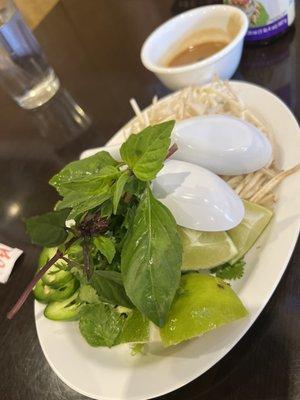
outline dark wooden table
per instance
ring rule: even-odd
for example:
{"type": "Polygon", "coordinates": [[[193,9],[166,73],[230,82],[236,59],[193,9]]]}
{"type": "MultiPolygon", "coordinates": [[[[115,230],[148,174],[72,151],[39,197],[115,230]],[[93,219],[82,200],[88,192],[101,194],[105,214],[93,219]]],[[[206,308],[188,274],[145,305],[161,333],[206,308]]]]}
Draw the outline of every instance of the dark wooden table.
{"type": "MultiPolygon", "coordinates": [[[[154,94],[161,96],[168,92],[154,76],[142,67],[139,57],[139,51],[144,40],[151,31],[174,13],[173,0],[62,0],[36,30],[36,34],[63,84],[86,113],[71,108],[67,93],[62,91],[48,104],[35,112],[26,112],[18,107],[0,90],[0,242],[23,249],[25,254],[17,263],[8,284],[0,286],[0,400],[79,400],[85,398],[64,385],[50,369],[39,346],[33,318],[33,302],[31,298],[12,322],[5,320],[5,314],[35,271],[38,249],[30,244],[24,230],[23,218],[50,210],[57,198],[55,192],[47,184],[48,179],[67,162],[78,157],[79,153],[84,149],[105,143],[132,115],[128,99],[134,96],[142,106],[147,106],[154,94]]],[[[185,399],[292,400],[300,399],[300,247],[299,242],[287,270],[275,293],[256,323],[234,349],[212,369],[189,385],[166,396],[165,399],[185,399]]],[[[300,76],[299,72],[300,54],[300,29],[291,31],[275,43],[265,48],[245,50],[241,64],[235,78],[256,83],[269,89],[281,97],[300,118],[300,76]]]]}

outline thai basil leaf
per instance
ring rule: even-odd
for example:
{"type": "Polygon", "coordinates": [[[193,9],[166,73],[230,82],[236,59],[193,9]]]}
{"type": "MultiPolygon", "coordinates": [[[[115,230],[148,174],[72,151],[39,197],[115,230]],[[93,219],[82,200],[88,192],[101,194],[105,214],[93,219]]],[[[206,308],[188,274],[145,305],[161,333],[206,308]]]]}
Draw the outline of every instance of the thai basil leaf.
{"type": "Polygon", "coordinates": [[[119,202],[123,193],[124,187],[129,177],[128,172],[126,172],[126,171],[121,174],[116,183],[114,192],[113,197],[113,213],[116,214],[118,208],[119,202]]]}
{"type": "Polygon", "coordinates": [[[100,271],[96,270],[93,274],[90,284],[94,287],[100,300],[106,303],[116,305],[120,305],[129,308],[133,308],[132,304],[126,293],[122,282],[120,273],[113,271],[100,271]],[[109,274],[103,276],[103,272],[108,272],[109,274]],[[118,282],[115,281],[119,278],[118,282]]]}
{"type": "Polygon", "coordinates": [[[115,245],[113,240],[105,236],[98,236],[93,238],[93,243],[96,248],[104,255],[109,263],[111,263],[114,257],[116,252],[115,245]]]}
{"type": "Polygon", "coordinates": [[[123,283],[121,275],[119,272],[110,270],[97,270],[97,275],[101,277],[116,283],[120,285],[123,285],[123,283]]]}
{"type": "Polygon", "coordinates": [[[182,251],[180,239],[177,230],[177,226],[173,216],[167,208],[157,200],[153,196],[148,186],[144,195],[136,211],[135,217],[132,225],[128,232],[121,254],[121,271],[126,293],[136,307],[145,315],[158,326],[163,326],[167,317],[174,297],[180,281],[180,272],[182,260],[182,251]]]}
{"type": "Polygon", "coordinates": [[[120,152],[122,159],[130,168],[138,179],[145,181],[149,181],[155,178],[156,175],[162,167],[167,154],[168,149],[170,145],[170,136],[175,123],[175,121],[168,121],[157,125],[149,126],[139,133],[131,135],[121,147],[120,152]]]}
{"type": "Polygon", "coordinates": [[[61,187],[66,184],[73,182],[82,180],[99,173],[102,168],[108,166],[117,166],[117,162],[111,157],[109,153],[105,151],[102,151],[92,156],[81,160],[74,161],[66,165],[60,172],[55,175],[50,179],[49,183],[53,186],[60,192],[61,187]]]}
{"type": "Polygon", "coordinates": [[[122,173],[116,167],[112,166],[104,166],[98,173],[85,176],[84,178],[68,182],[60,185],[59,190],[60,194],[64,196],[68,194],[70,191],[77,192],[86,192],[84,193],[92,192],[98,189],[105,184],[110,183],[113,179],[117,179],[122,173]]]}
{"type": "Polygon", "coordinates": [[[26,232],[30,235],[32,243],[46,247],[54,247],[59,245],[63,243],[67,238],[67,233],[66,229],[65,222],[68,217],[70,213],[70,208],[66,208],[62,210],[49,212],[39,216],[37,216],[27,219],[26,224],[26,232]]]}
{"type": "Polygon", "coordinates": [[[127,231],[132,224],[134,219],[136,209],[136,205],[134,203],[133,205],[127,208],[127,211],[124,220],[122,224],[122,228],[123,226],[127,231]]]}
{"type": "Polygon", "coordinates": [[[125,316],[120,314],[111,306],[100,303],[98,304],[91,304],[86,306],[84,314],[81,316],[79,324],[80,331],[82,335],[90,345],[95,347],[102,346],[111,347],[119,343],[118,338],[122,332],[125,321],[125,316]]]}
{"type": "Polygon", "coordinates": [[[67,195],[63,198],[63,200],[58,203],[57,208],[59,210],[66,208],[72,208],[69,217],[71,218],[75,218],[79,215],[98,206],[99,206],[111,197],[111,189],[107,184],[106,186],[100,187],[97,191],[93,192],[86,193],[74,192],[72,191],[67,195]]]}
{"type": "Polygon", "coordinates": [[[110,217],[112,215],[113,209],[113,205],[111,199],[109,199],[102,204],[101,209],[101,216],[104,217],[110,217]]]}
{"type": "Polygon", "coordinates": [[[136,178],[137,177],[133,175],[129,176],[129,177],[124,190],[129,193],[133,195],[137,196],[141,195],[144,191],[146,187],[147,183],[136,178]]]}

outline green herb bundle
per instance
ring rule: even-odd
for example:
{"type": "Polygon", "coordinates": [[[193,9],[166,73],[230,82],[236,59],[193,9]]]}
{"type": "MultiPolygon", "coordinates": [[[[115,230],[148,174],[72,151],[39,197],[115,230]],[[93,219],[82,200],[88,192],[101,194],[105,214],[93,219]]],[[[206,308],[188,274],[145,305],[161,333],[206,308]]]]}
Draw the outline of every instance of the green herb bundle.
{"type": "MultiPolygon", "coordinates": [[[[20,308],[34,287],[36,297],[42,301],[48,295],[54,302],[47,306],[49,316],[55,315],[55,307],[63,310],[65,319],[75,319],[85,311],[85,317],[80,319],[80,328],[83,335],[87,329],[91,331],[91,315],[104,323],[107,318],[115,322],[110,324],[111,331],[101,335],[103,343],[109,346],[121,340],[119,333],[123,324],[127,323],[122,314],[115,311],[117,305],[134,310],[160,327],[164,325],[180,282],[180,271],[182,260],[182,250],[175,220],[170,212],[164,205],[154,198],[151,189],[151,182],[163,166],[164,161],[170,153],[170,137],[175,121],[169,121],[157,125],[148,127],[138,134],[130,136],[120,149],[122,159],[120,163],[113,159],[108,152],[102,151],[88,158],[70,163],[50,180],[50,184],[55,187],[61,197],[54,211],[31,218],[26,223],[27,231],[31,238],[32,243],[48,248],[56,248],[51,256],[45,258],[43,264],[16,304],[8,314],[8,318],[12,318],[20,308]],[[55,285],[47,286],[49,282],[55,283],[55,278],[59,284],[55,290],[55,285]],[[62,302],[57,301],[66,298],[65,293],[72,295],[62,302]]],[[[90,334],[89,339],[92,344],[97,345],[90,334]]]]}

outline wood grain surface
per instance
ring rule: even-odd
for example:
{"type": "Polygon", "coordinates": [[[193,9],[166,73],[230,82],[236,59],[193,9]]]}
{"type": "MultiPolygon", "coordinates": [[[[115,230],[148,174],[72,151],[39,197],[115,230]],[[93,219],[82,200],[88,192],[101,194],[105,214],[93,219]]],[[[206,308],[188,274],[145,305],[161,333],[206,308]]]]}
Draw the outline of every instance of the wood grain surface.
{"type": "Polygon", "coordinates": [[[21,12],[29,26],[33,29],[41,22],[50,11],[57,3],[60,0],[13,0],[21,12]]]}

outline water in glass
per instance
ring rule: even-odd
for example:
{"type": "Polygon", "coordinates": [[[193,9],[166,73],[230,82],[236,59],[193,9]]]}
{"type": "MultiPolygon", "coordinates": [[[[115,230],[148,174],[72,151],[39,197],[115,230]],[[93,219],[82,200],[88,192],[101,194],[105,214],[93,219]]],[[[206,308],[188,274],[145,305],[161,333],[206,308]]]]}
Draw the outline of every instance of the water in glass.
{"type": "Polygon", "coordinates": [[[53,70],[49,65],[39,44],[25,23],[21,15],[14,5],[12,1],[7,0],[0,2],[0,84],[17,102],[22,107],[28,109],[33,109],[47,102],[57,91],[59,87],[59,81],[53,70]]]}

